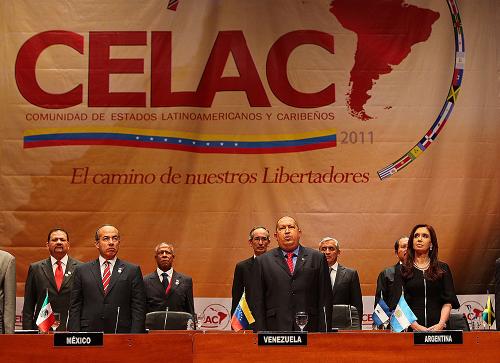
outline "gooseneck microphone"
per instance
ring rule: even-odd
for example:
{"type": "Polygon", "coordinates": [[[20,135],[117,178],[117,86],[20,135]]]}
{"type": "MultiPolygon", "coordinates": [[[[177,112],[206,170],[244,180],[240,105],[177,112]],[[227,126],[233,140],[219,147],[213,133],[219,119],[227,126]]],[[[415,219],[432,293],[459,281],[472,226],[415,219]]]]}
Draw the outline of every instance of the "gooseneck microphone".
{"type": "Polygon", "coordinates": [[[166,326],[168,314],[169,308],[167,305],[165,312],[165,316],[163,330],[166,330],[166,326]]]}
{"type": "Polygon", "coordinates": [[[328,331],[327,319],[326,312],[326,308],[327,307],[323,306],[324,315],[325,329],[325,333],[329,332],[328,331]]]}
{"type": "Polygon", "coordinates": [[[116,321],[114,334],[115,333],[116,335],[117,331],[119,318],[120,310],[120,306],[118,306],[117,308],[117,312],[116,321]]]}

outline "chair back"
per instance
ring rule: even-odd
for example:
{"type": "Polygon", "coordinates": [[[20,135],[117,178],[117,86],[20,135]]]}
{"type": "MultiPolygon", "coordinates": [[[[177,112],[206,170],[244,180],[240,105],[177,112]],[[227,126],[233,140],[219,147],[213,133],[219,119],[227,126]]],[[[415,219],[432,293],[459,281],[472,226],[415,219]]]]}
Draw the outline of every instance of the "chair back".
{"type": "Polygon", "coordinates": [[[449,317],[449,319],[446,325],[446,329],[449,330],[455,330],[470,331],[470,328],[466,317],[465,314],[461,313],[451,313],[449,317]]]}
{"type": "Polygon", "coordinates": [[[332,316],[332,327],[341,330],[361,330],[361,325],[359,315],[357,310],[354,306],[348,305],[338,304],[340,305],[333,305],[332,316]]]}
{"type": "Polygon", "coordinates": [[[193,328],[187,325],[189,321],[191,325],[193,321],[192,314],[186,312],[172,311],[158,311],[154,312],[146,313],[146,319],[145,323],[146,329],[151,330],[185,330],[193,328]]]}

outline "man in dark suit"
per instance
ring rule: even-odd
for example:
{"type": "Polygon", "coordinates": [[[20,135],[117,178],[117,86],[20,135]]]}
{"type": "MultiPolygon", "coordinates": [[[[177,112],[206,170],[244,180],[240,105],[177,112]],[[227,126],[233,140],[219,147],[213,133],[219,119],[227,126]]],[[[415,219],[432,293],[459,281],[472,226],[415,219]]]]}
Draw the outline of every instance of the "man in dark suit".
{"type": "Polygon", "coordinates": [[[391,301],[391,289],[394,282],[395,270],[396,266],[404,262],[406,258],[407,252],[408,242],[409,238],[407,236],[403,236],[395,241],[394,248],[395,254],[399,261],[396,265],[391,266],[381,271],[378,277],[375,298],[374,307],[377,305],[381,297],[388,304],[389,301],[391,301]]]}
{"type": "Polygon", "coordinates": [[[279,247],[257,257],[255,261],[254,278],[255,283],[254,290],[256,331],[295,331],[299,329],[295,321],[296,312],[306,312],[308,316],[307,331],[329,331],[331,325],[332,299],[332,294],[327,265],[325,257],[317,251],[299,244],[301,232],[298,224],[294,218],[286,216],[281,218],[277,221],[275,234],[279,247]]]}
{"type": "Polygon", "coordinates": [[[160,311],[165,311],[168,306],[169,311],[176,311],[187,312],[191,314],[195,317],[194,306],[192,277],[175,271],[172,266],[175,257],[173,245],[163,242],[155,246],[155,257],[157,264],[157,270],[144,277],[144,283],[146,291],[147,305],[147,312],[160,311]]]}
{"type": "MultiPolygon", "coordinates": [[[[248,241],[253,250],[254,254],[253,256],[237,263],[235,267],[232,289],[232,299],[231,316],[232,316],[244,292],[245,292],[245,298],[251,311],[255,310],[253,302],[252,290],[253,278],[253,269],[255,258],[266,252],[270,242],[269,232],[265,227],[259,226],[251,229],[248,241]]],[[[253,329],[255,324],[250,324],[247,329],[253,329]]]]}
{"type": "Polygon", "coordinates": [[[495,304],[496,324],[496,329],[500,331],[500,317],[498,317],[500,313],[500,259],[499,257],[496,261],[495,268],[495,304]]]}
{"type": "Polygon", "coordinates": [[[337,260],[340,253],[340,246],[338,241],[331,237],[324,237],[319,244],[319,249],[326,257],[329,266],[331,286],[333,293],[333,305],[342,304],[354,306],[358,312],[360,325],[361,324],[363,313],[363,307],[362,296],[358,274],[356,270],[345,267],[339,264],[337,260]]]}
{"type": "Polygon", "coordinates": [[[37,329],[36,321],[48,291],[50,304],[53,312],[59,314],[60,324],[57,330],[61,331],[65,331],[69,307],[70,297],[74,279],[74,271],[81,262],[72,258],[68,254],[70,247],[69,234],[61,228],[55,228],[48,232],[47,245],[50,256],[46,259],[31,264],[29,268],[25,287],[22,324],[24,329],[30,330],[37,329]]]}
{"type": "Polygon", "coordinates": [[[74,283],[71,295],[70,312],[68,331],[100,332],[109,333],[145,333],[146,302],[144,284],[140,267],[117,258],[120,242],[119,232],[114,226],[104,225],[97,229],[95,236],[95,245],[99,252],[99,258],[77,267],[74,274],[74,283]]]}

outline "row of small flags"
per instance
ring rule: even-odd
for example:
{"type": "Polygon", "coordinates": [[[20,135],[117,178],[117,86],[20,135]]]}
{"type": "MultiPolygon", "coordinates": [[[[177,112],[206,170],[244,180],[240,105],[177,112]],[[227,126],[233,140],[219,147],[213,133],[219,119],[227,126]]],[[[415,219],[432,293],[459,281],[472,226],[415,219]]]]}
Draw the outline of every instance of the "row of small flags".
{"type": "MultiPolygon", "coordinates": [[[[417,320],[416,316],[408,305],[402,294],[395,309],[392,313],[382,297],[376,306],[372,317],[376,326],[387,325],[390,321],[391,331],[400,332],[408,328],[411,324],[417,320]]],[[[243,292],[237,307],[231,319],[231,326],[235,332],[246,329],[249,325],[255,322],[255,320],[246,301],[245,292],[243,292]]],[[[55,322],[55,317],[50,304],[47,290],[43,304],[37,318],[36,323],[39,328],[42,332],[48,332],[55,322]]],[[[488,291],[488,297],[486,305],[482,313],[482,318],[485,324],[491,327],[495,319],[495,314],[488,291]]]]}
{"type": "MultiPolygon", "coordinates": [[[[411,324],[417,320],[415,315],[405,300],[402,294],[394,311],[391,312],[385,301],[381,298],[375,308],[372,317],[376,326],[383,326],[385,327],[390,323],[391,330],[395,332],[400,332],[408,328],[411,324]]],[[[482,313],[483,326],[491,327],[495,320],[495,313],[492,305],[490,296],[488,291],[488,297],[486,305],[482,313]]]]}
{"type": "Polygon", "coordinates": [[[386,326],[390,321],[391,330],[396,332],[400,332],[408,328],[411,324],[417,320],[417,318],[411,309],[408,305],[402,294],[395,309],[392,313],[387,305],[383,299],[381,298],[375,308],[372,317],[376,326],[386,326]]]}

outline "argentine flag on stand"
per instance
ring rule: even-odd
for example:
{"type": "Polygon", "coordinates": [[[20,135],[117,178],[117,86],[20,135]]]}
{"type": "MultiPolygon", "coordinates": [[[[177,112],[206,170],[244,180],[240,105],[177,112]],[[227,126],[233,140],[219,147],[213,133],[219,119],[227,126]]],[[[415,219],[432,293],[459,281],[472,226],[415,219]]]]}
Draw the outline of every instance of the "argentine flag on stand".
{"type": "Polygon", "coordinates": [[[400,299],[393,314],[391,315],[390,322],[392,331],[399,332],[403,331],[410,326],[413,322],[417,320],[415,315],[410,308],[404,298],[404,295],[401,295],[400,299]]]}
{"type": "Polygon", "coordinates": [[[246,329],[248,325],[254,323],[255,321],[253,316],[246,301],[245,292],[243,292],[242,296],[237,306],[231,319],[231,326],[233,330],[238,331],[246,329]]]}
{"type": "Polygon", "coordinates": [[[390,318],[390,310],[385,301],[381,298],[375,308],[372,316],[373,320],[377,327],[384,324],[388,322],[390,318]]]}

